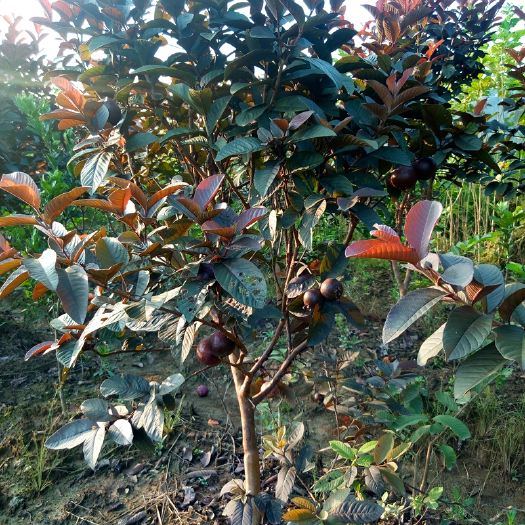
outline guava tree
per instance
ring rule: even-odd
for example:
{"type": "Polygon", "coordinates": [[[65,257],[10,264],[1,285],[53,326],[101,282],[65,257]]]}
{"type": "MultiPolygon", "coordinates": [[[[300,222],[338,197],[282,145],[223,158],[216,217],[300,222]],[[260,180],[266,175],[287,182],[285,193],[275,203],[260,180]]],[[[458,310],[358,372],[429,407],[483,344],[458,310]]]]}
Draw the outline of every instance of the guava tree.
{"type": "MultiPolygon", "coordinates": [[[[34,225],[48,241],[48,249],[37,255],[17,254],[2,237],[0,273],[10,272],[0,289],[2,299],[30,278],[35,284],[33,297],[56,292],[65,313],[51,322],[62,337],[31,348],[26,357],[55,350],[66,375],[84,352],[96,352],[100,339],[119,348],[112,353],[134,353],[151,350],[150,344],[135,345],[134,334],[155,332],[163,345],[156,350],[171,352],[177,365],[194,356],[207,368],[223,363],[231,367],[242,421],[245,474],[244,495],[256,496],[260,490],[259,454],[253,410],[264,398],[295,393],[283,380],[294,371],[295,358],[327,339],[338,315],[357,328],[364,322],[356,306],[344,294],[342,282],[349,262],[344,252],[359,225],[364,233],[391,219],[385,196],[402,192],[393,221],[398,227],[414,193],[409,192],[419,180],[430,189],[439,167],[444,178],[456,176],[450,157],[466,162],[493,162],[477,133],[477,120],[469,127],[447,108],[447,101],[477,72],[480,48],[487,40],[500,3],[477,2],[466,5],[393,2],[372,9],[376,21],[359,34],[346,19],[343,1],[330,2],[330,9],[315,1],[306,1],[306,10],[291,0],[254,2],[247,8],[209,0],[188,5],[179,0],[70,3],[60,0],[46,5],[46,16],[32,20],[50,28],[64,38],[62,67],[43,77],[58,89],[56,109],[40,118],[57,120],[59,129],[75,128],[79,139],[70,162],[81,186],[42,204],[38,185],[24,172],[5,173],[0,188],[22,200],[26,213],[0,218],[0,226],[34,225]],[[324,245],[321,263],[310,264],[315,229],[321,218],[340,213],[349,220],[345,242],[324,245]],[[273,337],[260,354],[253,353],[260,321],[275,323],[273,337]],[[89,228],[80,210],[93,209],[105,215],[105,227],[89,228]],[[288,353],[280,365],[268,367],[270,355],[282,336],[288,353]],[[60,222],[61,212],[70,207],[77,210],[75,229],[69,230],[60,222]],[[268,301],[269,283],[276,299],[268,301]],[[172,55],[163,50],[174,45],[172,55]],[[343,58],[332,58],[341,49],[343,58]]],[[[83,443],[87,459],[93,466],[106,434],[126,445],[141,428],[153,439],[162,439],[163,408],[184,378],[174,373],[158,386],[134,375],[104,381],[101,392],[127,402],[121,406],[93,399],[82,406],[87,418],[65,425],[47,444],[55,448],[68,448],[83,443]]],[[[294,466],[284,478],[293,487],[294,466]]]]}

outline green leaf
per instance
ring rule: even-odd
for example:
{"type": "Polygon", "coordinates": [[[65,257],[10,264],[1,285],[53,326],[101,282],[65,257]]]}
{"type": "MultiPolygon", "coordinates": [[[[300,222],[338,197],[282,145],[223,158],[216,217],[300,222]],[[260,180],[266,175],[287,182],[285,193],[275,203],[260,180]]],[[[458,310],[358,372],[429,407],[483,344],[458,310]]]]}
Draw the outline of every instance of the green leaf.
{"type": "Polygon", "coordinates": [[[454,465],[456,464],[457,458],[453,448],[447,445],[441,445],[440,450],[444,457],[445,461],[445,465],[448,470],[451,470],[454,465]]]}
{"type": "Polygon", "coordinates": [[[461,133],[461,134],[454,136],[454,143],[461,149],[465,151],[477,151],[481,149],[482,145],[482,141],[475,135],[469,135],[461,133]]]}
{"type": "Polygon", "coordinates": [[[317,224],[325,211],[327,205],[326,200],[321,200],[319,204],[308,209],[303,215],[298,232],[300,241],[306,249],[311,250],[312,248],[312,243],[313,239],[312,230],[317,224]]]}
{"type": "Polygon", "coordinates": [[[439,354],[443,347],[443,335],[446,324],[445,322],[441,327],[437,329],[434,333],[423,342],[418,353],[417,362],[418,366],[425,366],[429,360],[439,354]]]}
{"type": "Polygon", "coordinates": [[[470,306],[462,306],[454,310],[450,315],[443,333],[443,346],[447,360],[451,360],[465,357],[478,349],[492,330],[493,315],[483,315],[470,306]]]}
{"type": "Polygon", "coordinates": [[[453,412],[457,412],[458,410],[458,406],[454,400],[451,395],[446,392],[442,392],[438,391],[435,394],[439,402],[451,411],[453,412]]]}
{"type": "Polygon", "coordinates": [[[342,457],[353,461],[356,457],[355,453],[351,447],[344,443],[339,441],[330,441],[330,445],[332,449],[342,457]]]}
{"type": "Polygon", "coordinates": [[[149,384],[147,380],[140,376],[132,374],[127,374],[122,377],[118,376],[114,376],[105,380],[100,387],[101,392],[104,397],[111,395],[117,395],[122,401],[131,400],[143,397],[149,393],[149,384]]]}
{"type": "Polygon", "coordinates": [[[324,162],[324,156],[318,153],[314,152],[301,151],[297,151],[288,159],[286,163],[288,169],[290,173],[294,173],[298,171],[306,171],[315,168],[324,162]]]}
{"type": "Polygon", "coordinates": [[[253,263],[245,259],[239,258],[225,261],[214,265],[215,276],[220,285],[239,302],[242,304],[256,308],[263,308],[267,293],[266,282],[262,273],[253,263]]]}
{"type": "Polygon", "coordinates": [[[441,424],[446,427],[450,428],[460,439],[464,440],[470,438],[471,434],[467,426],[463,422],[456,418],[452,416],[448,415],[438,415],[433,418],[434,421],[441,424]]]}
{"type": "Polygon", "coordinates": [[[497,349],[495,344],[491,343],[467,358],[458,368],[454,385],[454,398],[459,399],[469,391],[496,372],[508,361],[503,357],[497,349]]]}
{"type": "Polygon", "coordinates": [[[162,382],[159,388],[158,395],[162,396],[167,394],[178,388],[178,387],[184,383],[185,379],[179,372],[170,376],[162,382]]]}
{"type": "Polygon", "coordinates": [[[154,143],[159,141],[165,137],[159,137],[151,133],[135,133],[126,141],[125,148],[125,153],[130,153],[154,143]]]}
{"type": "Polygon", "coordinates": [[[171,67],[151,65],[147,65],[139,68],[135,70],[130,74],[134,75],[138,75],[140,74],[158,76],[166,76],[170,77],[177,78],[192,85],[194,84],[196,80],[195,76],[187,72],[171,67]]]}
{"type": "Polygon", "coordinates": [[[323,137],[333,137],[337,134],[332,130],[322,125],[315,125],[313,126],[305,127],[297,131],[290,136],[286,142],[289,143],[293,143],[305,140],[323,137]]]}
{"type": "Polygon", "coordinates": [[[109,438],[113,440],[116,443],[123,446],[128,446],[132,444],[133,440],[133,430],[131,424],[127,420],[121,419],[114,422],[109,428],[107,433],[109,438]]]}
{"type": "Polygon", "coordinates": [[[369,441],[361,446],[358,451],[358,454],[364,454],[373,450],[374,450],[378,442],[379,441],[369,441]]]}
{"type": "Polygon", "coordinates": [[[108,171],[109,164],[111,159],[111,153],[107,152],[101,152],[88,159],[83,167],[80,175],[81,185],[92,188],[88,191],[92,196],[104,179],[108,171]]]}
{"type": "Polygon", "coordinates": [[[235,119],[235,123],[239,126],[245,126],[256,120],[265,112],[267,108],[267,104],[259,104],[261,105],[254,106],[240,113],[238,113],[235,119]]]}
{"type": "Polygon", "coordinates": [[[77,324],[83,325],[87,314],[89,303],[89,286],[88,277],[85,271],[82,267],[76,265],[68,267],[65,271],[61,269],[57,270],[59,280],[57,288],[57,293],[62,303],[63,309],[77,324]]]}
{"type": "Polygon", "coordinates": [[[381,497],[385,490],[384,484],[381,472],[374,464],[369,467],[364,469],[365,481],[366,486],[373,492],[378,496],[381,497]]]}
{"type": "Polygon", "coordinates": [[[495,289],[482,301],[486,306],[486,312],[490,313],[500,304],[504,297],[505,290],[504,279],[502,272],[496,266],[488,264],[482,264],[475,267],[475,271],[474,278],[485,286],[494,285],[500,285],[495,289]]]}
{"type": "Polygon", "coordinates": [[[331,513],[331,515],[343,523],[361,524],[370,523],[379,519],[382,515],[385,509],[372,501],[364,501],[352,500],[344,503],[334,509],[331,513]]]}
{"type": "Polygon", "coordinates": [[[349,258],[346,257],[345,252],[345,245],[331,241],[329,243],[320,267],[320,276],[322,281],[328,278],[334,278],[341,277],[349,264],[349,258]]]}
{"type": "Polygon", "coordinates": [[[400,335],[418,319],[428,311],[448,293],[441,290],[430,288],[416,290],[404,297],[390,310],[385,323],[383,331],[383,343],[386,344],[398,337],[400,335]]]}
{"type": "Polygon", "coordinates": [[[373,157],[384,160],[396,165],[411,166],[412,162],[408,156],[402,149],[389,146],[385,146],[370,154],[373,157]]]}
{"type": "Polygon", "coordinates": [[[206,127],[210,135],[221,118],[229,103],[231,99],[231,96],[226,96],[217,99],[213,102],[209,111],[206,116],[206,127]]]}
{"type": "Polygon", "coordinates": [[[443,487],[434,487],[429,491],[426,499],[430,500],[431,501],[437,501],[442,496],[443,492],[443,487]]]}
{"type": "Polygon", "coordinates": [[[525,330],[515,325],[505,325],[496,328],[494,332],[496,335],[496,347],[504,358],[511,360],[516,361],[523,370],[525,366],[525,330]]]}
{"type": "Polygon", "coordinates": [[[254,38],[265,39],[274,39],[277,37],[274,33],[269,27],[265,26],[254,26],[249,32],[250,37],[254,38]]]}
{"type": "Polygon", "coordinates": [[[219,152],[215,160],[218,162],[227,158],[234,155],[241,155],[258,151],[264,148],[263,147],[260,140],[256,138],[250,137],[244,137],[235,139],[224,146],[219,152]]]}
{"type": "Polygon", "coordinates": [[[384,467],[378,467],[386,481],[392,486],[392,488],[402,495],[405,495],[405,489],[404,484],[400,477],[388,468],[384,467]]]}
{"type": "Polygon", "coordinates": [[[257,49],[242,55],[241,57],[227,63],[224,74],[224,80],[227,80],[234,71],[242,67],[249,66],[256,66],[261,67],[260,62],[262,61],[266,62],[271,61],[272,58],[275,58],[273,54],[270,50],[257,49]]]}
{"type": "Polygon", "coordinates": [[[105,269],[109,268],[117,264],[122,263],[125,265],[129,262],[129,254],[127,249],[116,238],[104,237],[97,241],[95,253],[97,257],[105,269]]]}
{"type": "Polygon", "coordinates": [[[350,488],[344,488],[333,492],[325,502],[322,510],[329,513],[336,507],[340,505],[347,499],[350,494],[350,488]]]}
{"type": "Polygon", "coordinates": [[[262,198],[266,195],[273,183],[280,169],[280,163],[277,161],[268,161],[263,169],[256,170],[254,174],[254,184],[255,188],[262,198]]]}
{"type": "Polygon", "coordinates": [[[56,290],[59,282],[59,278],[55,267],[57,259],[57,255],[53,249],[46,249],[38,259],[28,258],[23,260],[23,266],[29,273],[30,277],[41,282],[47,288],[51,290],[56,290]]]}
{"type": "Polygon", "coordinates": [[[394,425],[397,431],[404,429],[406,427],[417,424],[421,422],[425,422],[429,419],[423,415],[402,415],[397,417],[394,423],[394,425]]]}
{"type": "Polygon", "coordinates": [[[45,447],[53,450],[70,449],[84,442],[92,431],[93,426],[97,424],[88,419],[79,419],[67,424],[61,428],[46,440],[45,447]]]}
{"type": "Polygon", "coordinates": [[[327,338],[331,331],[335,321],[335,312],[332,304],[327,301],[322,301],[315,306],[308,332],[308,346],[314,346],[321,343],[327,338]]]}
{"type": "Polygon", "coordinates": [[[127,42],[112,36],[106,35],[102,35],[94,38],[89,42],[89,51],[92,52],[96,50],[109,44],[121,42],[123,44],[127,42]]]}
{"type": "Polygon", "coordinates": [[[376,464],[381,464],[387,457],[389,453],[392,449],[394,445],[394,438],[393,434],[389,433],[384,433],[379,439],[373,453],[374,455],[374,459],[376,464]]]}
{"type": "Polygon", "coordinates": [[[88,399],[81,404],[80,409],[87,418],[93,421],[102,422],[108,422],[113,421],[119,418],[119,414],[116,410],[112,409],[112,405],[107,401],[103,399],[88,399]]]}
{"type": "Polygon", "coordinates": [[[301,6],[292,0],[279,0],[286,8],[290,13],[296,21],[299,27],[303,27],[305,22],[305,14],[301,6]]]}

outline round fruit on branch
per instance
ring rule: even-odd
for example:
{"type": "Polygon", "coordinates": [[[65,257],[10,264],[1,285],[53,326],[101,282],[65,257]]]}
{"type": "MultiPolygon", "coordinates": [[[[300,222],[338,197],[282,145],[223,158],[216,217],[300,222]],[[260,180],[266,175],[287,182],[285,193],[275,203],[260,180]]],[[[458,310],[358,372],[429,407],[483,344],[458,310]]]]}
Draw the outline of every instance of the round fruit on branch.
{"type": "Polygon", "coordinates": [[[211,348],[211,352],[215,355],[219,357],[225,357],[229,355],[234,351],[236,346],[234,342],[221,332],[216,330],[212,335],[210,340],[211,348]]]}
{"type": "Polygon", "coordinates": [[[390,179],[390,184],[395,188],[402,191],[406,191],[412,189],[417,182],[418,178],[416,172],[414,168],[410,166],[401,166],[392,172],[390,179]]]}
{"type": "Polygon", "coordinates": [[[205,365],[210,366],[216,366],[221,363],[220,358],[212,352],[211,336],[203,339],[198,343],[197,350],[197,359],[205,365]]]}
{"type": "Polygon", "coordinates": [[[328,278],[321,284],[320,291],[325,300],[334,301],[338,300],[343,296],[344,288],[341,282],[334,278],[328,278]]]}
{"type": "Polygon", "coordinates": [[[310,289],[305,292],[303,298],[303,302],[305,306],[308,310],[313,310],[318,303],[323,297],[321,291],[318,289],[310,289]]]}
{"type": "Polygon", "coordinates": [[[429,180],[434,177],[437,171],[437,165],[435,160],[431,157],[426,157],[418,160],[414,163],[413,167],[417,176],[418,180],[429,180]]]}

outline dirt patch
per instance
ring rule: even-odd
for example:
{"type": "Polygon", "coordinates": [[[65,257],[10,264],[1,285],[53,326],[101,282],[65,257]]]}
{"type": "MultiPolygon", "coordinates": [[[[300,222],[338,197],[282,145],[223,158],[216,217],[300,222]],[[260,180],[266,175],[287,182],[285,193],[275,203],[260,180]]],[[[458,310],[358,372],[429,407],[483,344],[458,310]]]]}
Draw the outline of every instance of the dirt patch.
{"type": "MultiPolygon", "coordinates": [[[[234,390],[226,367],[218,367],[185,383],[177,396],[177,403],[184,396],[183,409],[179,420],[163,443],[155,448],[147,448],[137,441],[130,449],[107,444],[103,449],[98,470],[94,472],[85,465],[80,447],[67,451],[49,452],[40,466],[38,460],[43,440],[66,422],[55,392],[58,382],[55,355],[36,356],[24,364],[23,356],[32,345],[55,337],[42,322],[28,327],[18,311],[4,310],[0,315],[1,398],[0,405],[0,506],[0,525],[11,525],[23,523],[48,524],[124,524],[129,517],[138,516],[137,523],[227,523],[220,511],[225,501],[219,501],[220,490],[225,481],[243,476],[242,453],[239,419],[234,390]],[[198,398],[195,388],[205,382],[211,391],[207,398],[198,398]],[[191,471],[211,471],[203,477],[191,477],[191,471]]],[[[472,441],[461,443],[449,442],[458,454],[458,464],[450,471],[446,470],[439,456],[433,455],[430,463],[429,486],[444,486],[444,497],[454,500],[454,486],[464,500],[474,498],[464,519],[489,520],[507,505],[525,509],[524,471],[522,459],[513,477],[503,471],[493,442],[472,441]]],[[[153,354],[149,360],[128,356],[115,356],[103,367],[99,358],[83,359],[64,384],[63,391],[70,417],[80,415],[79,407],[83,400],[96,396],[96,387],[110,374],[138,373],[150,380],[159,381],[179,370],[179,363],[169,355],[153,354]]],[[[335,415],[312,402],[309,396],[297,400],[296,407],[276,400],[270,405],[276,418],[278,406],[282,422],[291,422],[299,412],[307,428],[307,441],[316,451],[326,447],[335,438],[335,415]]],[[[393,356],[401,360],[414,359],[420,340],[433,329],[427,320],[386,348],[381,345],[382,318],[374,313],[367,318],[367,333],[356,337],[355,349],[365,353],[393,356]]],[[[435,366],[424,371],[429,391],[440,390],[447,386],[452,372],[448,367],[435,366]]],[[[408,457],[403,471],[406,483],[418,486],[426,449],[419,454],[418,475],[413,479],[414,454],[408,457]]],[[[522,378],[511,378],[506,384],[514,404],[522,393],[522,378]]],[[[350,337],[348,331],[335,331],[325,349],[337,348],[350,337]]],[[[262,465],[263,479],[272,479],[278,466],[272,461],[263,461],[262,465]]],[[[260,416],[257,429],[263,435],[268,433],[267,422],[260,416]]],[[[451,505],[451,512],[440,517],[457,521],[461,519],[451,505]]],[[[190,361],[185,373],[197,370],[198,364],[190,361]]],[[[470,426],[480,414],[471,413],[470,426]]],[[[328,453],[324,459],[328,463],[334,457],[328,453]]]]}

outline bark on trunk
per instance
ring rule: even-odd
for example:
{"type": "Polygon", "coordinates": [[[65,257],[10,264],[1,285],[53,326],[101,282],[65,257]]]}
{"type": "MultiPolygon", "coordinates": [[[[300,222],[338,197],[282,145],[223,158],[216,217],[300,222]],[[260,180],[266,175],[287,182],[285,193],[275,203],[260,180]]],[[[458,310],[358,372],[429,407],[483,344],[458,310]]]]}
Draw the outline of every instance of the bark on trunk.
{"type": "MultiPolygon", "coordinates": [[[[256,435],[254,407],[250,400],[250,382],[236,367],[231,367],[239,405],[243,440],[245,479],[245,489],[247,493],[256,496],[260,491],[261,483],[259,461],[260,459],[256,435]]],[[[229,357],[232,362],[236,362],[237,359],[233,354],[229,357]]]]}

